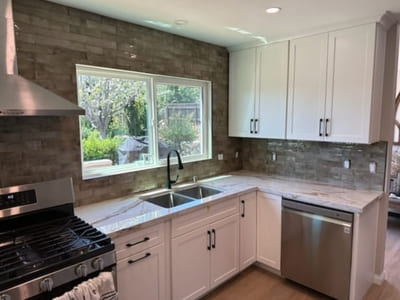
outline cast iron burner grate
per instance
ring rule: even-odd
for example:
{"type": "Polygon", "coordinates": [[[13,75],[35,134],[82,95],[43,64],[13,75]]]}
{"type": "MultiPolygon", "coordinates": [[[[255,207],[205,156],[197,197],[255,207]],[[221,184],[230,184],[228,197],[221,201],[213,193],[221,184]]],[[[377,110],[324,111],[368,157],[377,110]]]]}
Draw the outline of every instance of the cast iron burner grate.
{"type": "Polygon", "coordinates": [[[20,228],[6,232],[0,234],[0,284],[19,277],[41,270],[60,265],[70,264],[77,260],[85,258],[88,253],[90,257],[97,255],[95,250],[100,250],[105,247],[112,244],[110,239],[105,235],[82,220],[75,216],[68,217],[47,222],[32,226],[20,228]]]}

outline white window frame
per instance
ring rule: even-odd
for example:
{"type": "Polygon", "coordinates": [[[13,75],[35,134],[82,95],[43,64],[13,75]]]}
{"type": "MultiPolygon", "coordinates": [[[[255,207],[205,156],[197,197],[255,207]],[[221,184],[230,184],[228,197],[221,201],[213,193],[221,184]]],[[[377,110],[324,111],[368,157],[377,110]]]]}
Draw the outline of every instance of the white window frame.
{"type": "MultiPolygon", "coordinates": [[[[201,117],[202,133],[202,154],[182,157],[183,163],[193,162],[212,159],[212,83],[209,81],[185,78],[145,73],[86,65],[76,64],[76,76],[83,75],[88,75],[106,77],[115,77],[123,79],[128,79],[146,81],[148,85],[148,115],[150,119],[148,123],[149,140],[151,140],[150,148],[154,156],[154,160],[153,164],[138,166],[133,164],[129,164],[92,168],[85,171],[83,157],[83,152],[81,132],[80,128],[81,154],[82,176],[84,180],[108,176],[145,170],[162,167],[167,165],[166,159],[158,159],[158,126],[156,100],[156,88],[157,84],[166,84],[186,86],[200,87],[202,91],[201,117]]],[[[171,159],[172,163],[178,163],[175,157],[171,159]]]]}

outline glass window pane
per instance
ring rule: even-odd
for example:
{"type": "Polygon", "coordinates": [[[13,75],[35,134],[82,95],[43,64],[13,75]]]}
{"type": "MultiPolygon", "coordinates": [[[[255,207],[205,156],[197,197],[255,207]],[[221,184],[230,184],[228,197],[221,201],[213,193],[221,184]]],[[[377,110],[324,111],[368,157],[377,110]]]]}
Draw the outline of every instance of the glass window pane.
{"type": "Polygon", "coordinates": [[[150,131],[148,122],[149,118],[148,81],[137,79],[130,79],[107,76],[96,76],[79,73],[77,79],[79,105],[86,110],[85,116],[80,119],[84,171],[88,174],[100,172],[108,167],[129,164],[136,166],[149,164],[153,162],[150,131]]]}
{"type": "Polygon", "coordinates": [[[176,149],[180,152],[181,156],[185,157],[203,154],[202,135],[203,135],[202,112],[203,107],[202,100],[202,88],[198,86],[191,86],[168,84],[156,84],[156,105],[158,125],[158,139],[159,159],[166,158],[167,154],[170,149],[176,149]]]}

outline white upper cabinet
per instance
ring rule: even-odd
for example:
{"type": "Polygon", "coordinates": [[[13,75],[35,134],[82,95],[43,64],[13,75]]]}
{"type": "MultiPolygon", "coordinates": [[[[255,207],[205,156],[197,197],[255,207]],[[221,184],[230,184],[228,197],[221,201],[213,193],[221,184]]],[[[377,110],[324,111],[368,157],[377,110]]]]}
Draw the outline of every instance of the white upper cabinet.
{"type": "Polygon", "coordinates": [[[327,57],[328,53],[328,34],[322,34],[296,39],[290,42],[290,62],[289,73],[287,135],[288,139],[313,140],[318,140],[323,139],[322,135],[325,106],[326,90],[327,57]]]}
{"type": "Polygon", "coordinates": [[[288,73],[288,60],[289,42],[281,42],[261,47],[257,49],[258,61],[258,83],[256,91],[255,120],[255,137],[264,138],[272,138],[281,139],[285,138],[286,132],[287,87],[288,73]]]}
{"type": "MultiPolygon", "coordinates": [[[[379,140],[380,125],[379,118],[381,111],[381,105],[382,89],[379,97],[374,97],[373,92],[374,80],[382,82],[376,83],[379,87],[383,82],[382,77],[374,79],[375,63],[381,59],[381,49],[386,43],[375,43],[377,36],[378,29],[375,23],[344,30],[337,31],[329,33],[328,78],[327,86],[326,117],[327,125],[326,140],[331,141],[346,142],[371,143],[379,140]]],[[[381,31],[378,37],[382,38],[381,31]]]]}
{"type": "Polygon", "coordinates": [[[291,41],[290,53],[288,111],[287,132],[287,138],[292,139],[339,142],[372,143],[379,140],[383,76],[375,76],[381,67],[384,57],[385,33],[378,24],[374,23],[328,33],[298,39],[291,41]]]}
{"type": "Polygon", "coordinates": [[[248,49],[232,52],[230,54],[229,109],[229,135],[239,137],[270,138],[285,138],[286,124],[287,82],[288,58],[288,42],[281,42],[257,48],[248,49]]]}
{"type": "Polygon", "coordinates": [[[253,131],[251,121],[254,117],[255,94],[256,76],[256,48],[239,51],[230,53],[229,76],[229,136],[244,137],[251,137],[252,135],[251,131],[253,131]]]}

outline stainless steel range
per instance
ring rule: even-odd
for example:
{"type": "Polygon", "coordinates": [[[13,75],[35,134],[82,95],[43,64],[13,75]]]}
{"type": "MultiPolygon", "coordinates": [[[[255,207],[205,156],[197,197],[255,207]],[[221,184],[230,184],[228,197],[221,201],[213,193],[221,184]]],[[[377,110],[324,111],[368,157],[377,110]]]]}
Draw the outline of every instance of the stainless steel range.
{"type": "Polygon", "coordinates": [[[59,180],[0,189],[0,300],[41,299],[51,299],[60,295],[87,279],[98,275],[100,271],[112,271],[115,278],[115,267],[116,263],[114,245],[112,241],[104,234],[74,215],[73,206],[74,197],[71,179],[61,179],[59,180]]]}

